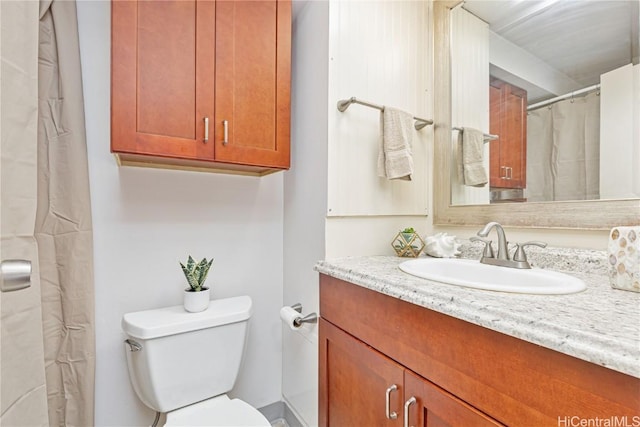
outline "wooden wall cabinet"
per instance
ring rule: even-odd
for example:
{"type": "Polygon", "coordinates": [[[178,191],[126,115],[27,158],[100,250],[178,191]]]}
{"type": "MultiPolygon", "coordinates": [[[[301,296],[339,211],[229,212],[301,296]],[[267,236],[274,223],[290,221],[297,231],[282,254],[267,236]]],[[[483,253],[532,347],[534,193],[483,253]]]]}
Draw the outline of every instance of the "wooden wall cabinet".
{"type": "Polygon", "coordinates": [[[166,167],[207,169],[260,175],[290,167],[290,101],[291,1],[216,1],[178,0],[174,1],[112,1],[111,150],[122,164],[158,164],[166,167]]]}
{"type": "Polygon", "coordinates": [[[319,381],[319,423],[320,427],[363,426],[493,426],[498,425],[554,427],[588,419],[626,420],[629,424],[640,420],[640,379],[542,347],[322,274],[320,281],[319,381]],[[387,417],[386,391],[394,384],[397,388],[389,392],[389,411],[397,414],[397,418],[387,417]]]}
{"type": "Polygon", "coordinates": [[[526,185],[526,157],[527,91],[497,79],[493,78],[490,85],[490,133],[498,135],[499,139],[490,142],[490,187],[497,188],[525,189],[526,185]]]}

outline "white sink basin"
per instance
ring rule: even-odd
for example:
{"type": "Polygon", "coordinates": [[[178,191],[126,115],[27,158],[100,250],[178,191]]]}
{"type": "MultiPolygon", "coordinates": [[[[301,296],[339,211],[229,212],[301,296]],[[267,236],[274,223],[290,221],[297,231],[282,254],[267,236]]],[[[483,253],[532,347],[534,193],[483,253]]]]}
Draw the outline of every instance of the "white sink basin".
{"type": "Polygon", "coordinates": [[[421,258],[400,263],[399,268],[406,273],[419,277],[443,283],[480,289],[515,293],[538,294],[567,294],[580,292],[587,288],[582,280],[566,274],[533,268],[529,269],[518,269],[482,264],[476,260],[441,258],[421,258]]]}

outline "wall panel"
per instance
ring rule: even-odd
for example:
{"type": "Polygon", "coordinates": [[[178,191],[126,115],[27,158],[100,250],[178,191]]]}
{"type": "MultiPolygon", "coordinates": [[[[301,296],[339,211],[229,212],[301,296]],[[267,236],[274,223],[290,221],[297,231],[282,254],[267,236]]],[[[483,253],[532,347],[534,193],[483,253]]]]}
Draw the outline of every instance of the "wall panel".
{"type": "Polygon", "coordinates": [[[414,133],[413,155],[415,172],[412,181],[391,181],[377,176],[377,160],[380,136],[380,111],[360,105],[352,105],[342,114],[336,108],[336,101],[354,96],[373,103],[398,108],[428,120],[432,117],[431,73],[430,2],[400,1],[388,2],[364,1],[352,2],[331,2],[330,14],[329,67],[329,131],[328,216],[376,215],[427,215],[430,173],[428,155],[431,149],[433,129],[430,125],[414,133]]]}
{"type": "MultiPolygon", "coordinates": [[[[472,127],[489,134],[489,25],[460,7],[451,10],[452,42],[451,52],[452,118],[452,127],[472,127]]],[[[489,204],[489,185],[479,188],[462,185],[458,177],[456,167],[452,167],[451,181],[452,185],[451,198],[452,204],[489,204]]],[[[452,131],[452,149],[454,153],[454,159],[458,158],[457,142],[458,132],[452,131]]],[[[490,143],[486,143],[484,152],[485,168],[489,175],[489,157],[490,143]]]]}

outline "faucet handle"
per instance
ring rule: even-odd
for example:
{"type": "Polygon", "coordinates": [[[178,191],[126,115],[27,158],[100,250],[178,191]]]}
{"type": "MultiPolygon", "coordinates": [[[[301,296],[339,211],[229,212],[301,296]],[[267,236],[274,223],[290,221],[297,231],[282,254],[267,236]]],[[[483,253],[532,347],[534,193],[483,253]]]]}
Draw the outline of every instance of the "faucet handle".
{"type": "Polygon", "coordinates": [[[480,241],[478,242],[483,242],[485,245],[483,253],[483,258],[495,258],[492,246],[492,241],[487,239],[483,239],[479,237],[473,236],[468,239],[473,242],[480,241]]]}
{"type": "Polygon", "coordinates": [[[527,262],[527,258],[524,249],[525,246],[538,246],[543,248],[547,246],[547,243],[543,242],[533,241],[522,243],[517,243],[515,252],[513,257],[513,261],[523,262],[527,262]]]}

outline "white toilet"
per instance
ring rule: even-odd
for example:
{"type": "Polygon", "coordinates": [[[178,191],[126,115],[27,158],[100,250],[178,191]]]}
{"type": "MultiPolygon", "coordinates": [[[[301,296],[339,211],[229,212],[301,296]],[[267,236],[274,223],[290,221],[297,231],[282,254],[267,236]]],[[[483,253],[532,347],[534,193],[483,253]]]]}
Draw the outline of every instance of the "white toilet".
{"type": "Polygon", "coordinates": [[[129,338],[125,343],[130,380],[138,396],[145,405],[159,412],[167,413],[166,426],[240,426],[245,427],[270,426],[268,420],[256,409],[239,399],[230,399],[224,394],[231,390],[235,382],[241,363],[253,301],[247,296],[210,301],[208,310],[198,313],[185,312],[183,305],[124,314],[121,325],[129,338]]]}

